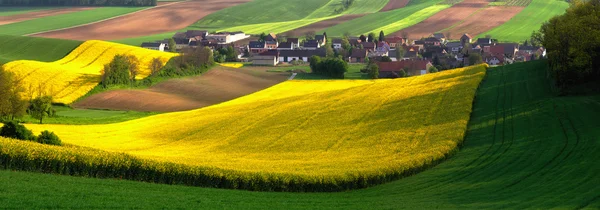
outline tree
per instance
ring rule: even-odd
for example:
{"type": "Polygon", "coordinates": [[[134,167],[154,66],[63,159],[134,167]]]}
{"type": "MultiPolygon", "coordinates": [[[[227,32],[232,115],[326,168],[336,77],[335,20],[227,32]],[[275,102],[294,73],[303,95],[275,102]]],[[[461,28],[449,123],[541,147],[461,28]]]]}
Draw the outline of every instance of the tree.
{"type": "Polygon", "coordinates": [[[151,73],[151,75],[157,75],[162,67],[163,67],[163,64],[160,58],[156,57],[158,58],[153,58],[150,64],[149,63],[148,69],[150,69],[151,73]]]}
{"type": "Polygon", "coordinates": [[[381,56],[381,62],[392,62],[392,59],[391,58],[387,56],[383,56],[382,58],[381,56]]]}
{"type": "Polygon", "coordinates": [[[130,84],[134,84],[137,74],[138,76],[139,70],[139,63],[140,63],[136,56],[132,55],[128,55],[126,56],[127,68],[129,72],[129,76],[130,84]]]}
{"type": "Polygon", "coordinates": [[[267,36],[264,32],[260,34],[259,37],[258,41],[263,42],[265,42],[267,36]]]}
{"type": "Polygon", "coordinates": [[[40,120],[40,124],[43,124],[43,119],[48,116],[51,116],[52,110],[52,97],[50,96],[40,96],[42,97],[38,97],[31,101],[31,106],[29,110],[31,116],[36,119],[40,120]]]}
{"type": "Polygon", "coordinates": [[[367,71],[369,78],[374,79],[378,79],[379,75],[379,69],[378,65],[374,64],[370,64],[368,67],[367,71]]]}
{"type": "Polygon", "coordinates": [[[25,92],[25,88],[23,88],[21,80],[16,80],[13,72],[5,71],[1,65],[0,68],[0,118],[7,117],[13,120],[16,118],[19,118],[25,115],[28,104],[27,100],[23,99],[22,96],[25,92]]]}
{"type": "Polygon", "coordinates": [[[429,72],[430,73],[437,73],[438,71],[438,70],[435,66],[431,66],[431,68],[430,66],[428,70],[429,72]]]}
{"type": "Polygon", "coordinates": [[[396,55],[397,61],[399,61],[403,59],[405,54],[405,50],[403,46],[402,47],[401,43],[397,43],[396,48],[396,55]]]}
{"type": "Polygon", "coordinates": [[[129,62],[127,55],[116,55],[110,63],[105,65],[102,74],[102,79],[101,83],[105,89],[110,85],[129,84],[131,81],[129,68],[132,66],[129,62]]]}
{"type": "Polygon", "coordinates": [[[10,138],[22,140],[35,140],[35,136],[33,134],[31,130],[29,130],[24,126],[18,123],[13,121],[9,121],[4,124],[4,125],[0,130],[0,136],[8,138],[10,138]]]}
{"type": "Polygon", "coordinates": [[[375,36],[376,37],[375,33],[372,32],[368,34],[368,41],[371,42],[376,42],[375,36]]]}
{"type": "Polygon", "coordinates": [[[343,37],[347,39],[351,37],[352,36],[349,32],[345,31],[347,32],[344,32],[343,37]]]}
{"type": "Polygon", "coordinates": [[[314,55],[310,57],[310,63],[309,65],[311,69],[311,72],[314,73],[319,74],[319,65],[321,61],[321,57],[314,55]]]}
{"type": "Polygon", "coordinates": [[[383,42],[385,39],[385,35],[383,31],[381,30],[379,34],[379,42],[383,42]]]}
{"type": "Polygon", "coordinates": [[[58,145],[58,146],[62,145],[62,143],[59,137],[53,132],[52,132],[45,130],[46,131],[42,131],[41,133],[36,139],[37,142],[43,144],[54,145],[58,145]]]}
{"type": "Polygon", "coordinates": [[[474,53],[470,54],[468,58],[469,60],[470,65],[475,65],[483,63],[483,60],[481,55],[477,53],[474,53]]]}
{"type": "Polygon", "coordinates": [[[327,44],[325,44],[325,47],[326,57],[330,58],[335,56],[335,53],[331,45],[327,44]]]}
{"type": "Polygon", "coordinates": [[[176,52],[177,48],[176,50],[176,43],[174,39],[172,38],[170,38],[168,43],[169,51],[172,52],[176,52]]]}
{"type": "Polygon", "coordinates": [[[342,43],[341,44],[342,48],[346,50],[347,51],[349,51],[352,46],[351,45],[347,37],[343,37],[342,39],[342,43]]]}
{"type": "Polygon", "coordinates": [[[316,35],[315,31],[309,31],[305,33],[305,39],[308,40],[314,40],[316,35]]]}

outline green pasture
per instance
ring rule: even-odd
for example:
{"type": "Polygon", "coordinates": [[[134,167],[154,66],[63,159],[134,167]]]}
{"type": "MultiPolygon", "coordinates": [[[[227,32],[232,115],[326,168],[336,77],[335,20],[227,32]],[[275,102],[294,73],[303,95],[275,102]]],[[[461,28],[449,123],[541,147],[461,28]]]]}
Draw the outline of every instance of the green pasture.
{"type": "Polygon", "coordinates": [[[0,17],[4,16],[8,16],[22,14],[30,12],[40,11],[43,10],[47,10],[57,8],[55,7],[0,7],[0,17]]]}
{"type": "MultiPolygon", "coordinates": [[[[62,124],[75,125],[98,124],[106,124],[122,122],[136,119],[151,116],[159,113],[149,112],[123,111],[105,110],[83,109],[74,109],[69,107],[61,106],[55,106],[53,107],[56,111],[56,116],[44,119],[43,122],[45,124],[62,124]]],[[[39,123],[39,120],[35,119],[28,115],[21,119],[24,123],[39,123]]]]}
{"type": "Polygon", "coordinates": [[[0,35],[0,65],[16,60],[34,60],[47,62],[54,61],[61,59],[82,43],[81,41],[66,40],[29,37],[4,35],[0,35]]]}

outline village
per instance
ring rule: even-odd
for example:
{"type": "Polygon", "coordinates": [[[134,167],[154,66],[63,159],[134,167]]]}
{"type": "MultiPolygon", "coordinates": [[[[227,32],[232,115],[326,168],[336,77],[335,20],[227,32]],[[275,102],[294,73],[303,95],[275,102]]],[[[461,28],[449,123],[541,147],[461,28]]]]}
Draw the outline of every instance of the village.
{"type": "Polygon", "coordinates": [[[412,40],[399,36],[385,37],[382,31],[378,38],[373,33],[357,37],[347,36],[340,38],[327,37],[327,33],[320,34],[308,33],[301,39],[287,35],[263,34],[257,37],[248,35],[243,32],[226,32],[212,33],[200,30],[189,30],[185,32],[178,32],[172,38],[153,42],[142,43],[141,47],[161,51],[181,52],[188,48],[207,47],[213,50],[220,62],[229,61],[250,63],[259,66],[298,65],[307,64],[312,56],[327,57],[338,57],[351,64],[357,64],[376,63],[379,68],[378,78],[395,78],[400,77],[404,74],[411,76],[421,75],[449,69],[458,68],[483,63],[495,66],[540,59],[546,56],[546,50],[542,47],[527,41],[523,44],[515,43],[502,43],[490,36],[483,38],[475,38],[468,34],[463,34],[459,40],[448,40],[444,33],[436,33],[428,37],[417,40],[412,40]]]}

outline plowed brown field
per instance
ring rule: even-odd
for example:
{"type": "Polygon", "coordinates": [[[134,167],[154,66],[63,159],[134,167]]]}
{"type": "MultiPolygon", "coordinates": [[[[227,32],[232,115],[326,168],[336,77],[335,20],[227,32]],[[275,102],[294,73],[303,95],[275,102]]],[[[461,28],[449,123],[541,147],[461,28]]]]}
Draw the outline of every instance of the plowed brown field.
{"type": "Polygon", "coordinates": [[[393,10],[405,7],[410,1],[411,0],[390,0],[387,5],[382,8],[381,12],[393,10]]]}
{"type": "Polygon", "coordinates": [[[403,30],[396,32],[390,36],[400,36],[404,33],[408,34],[409,38],[414,39],[419,39],[423,37],[427,37],[434,33],[450,27],[466,19],[471,19],[470,16],[487,6],[489,2],[486,0],[466,0],[462,2],[457,4],[456,4],[449,8],[441,11],[427,19],[417,24],[403,30]]]}
{"type": "Polygon", "coordinates": [[[147,10],[92,24],[61,30],[33,35],[43,37],[82,40],[88,40],[92,39],[103,40],[112,40],[136,37],[168,32],[182,29],[192,24],[205,16],[222,9],[251,1],[249,0],[192,0],[167,4],[147,10]]]}
{"type": "Polygon", "coordinates": [[[217,67],[203,75],[191,78],[178,79],[174,79],[163,82],[144,90],[120,90],[110,91],[94,95],[72,105],[77,108],[85,108],[119,110],[149,111],[166,112],[190,110],[208,106],[234,99],[266,88],[287,80],[289,73],[273,73],[260,69],[247,68],[235,69],[224,67],[217,67]]]}
{"type": "Polygon", "coordinates": [[[25,21],[33,19],[45,17],[52,16],[74,12],[88,10],[93,8],[87,7],[73,7],[71,8],[67,8],[53,9],[37,11],[14,15],[8,16],[0,16],[0,25],[2,25],[19,22],[25,21]]]}
{"type": "Polygon", "coordinates": [[[480,12],[477,13],[470,17],[460,24],[455,26],[448,30],[450,33],[452,39],[459,39],[462,34],[467,33],[471,35],[476,36],[480,34],[490,30],[498,26],[503,24],[522,11],[525,7],[511,7],[498,6],[494,7],[489,7],[480,12]]]}

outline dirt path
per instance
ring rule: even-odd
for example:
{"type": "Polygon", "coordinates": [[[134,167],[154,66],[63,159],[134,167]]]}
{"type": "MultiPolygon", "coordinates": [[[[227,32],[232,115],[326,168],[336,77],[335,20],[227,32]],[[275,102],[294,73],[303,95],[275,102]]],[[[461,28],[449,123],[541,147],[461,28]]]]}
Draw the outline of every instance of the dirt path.
{"type": "Polygon", "coordinates": [[[402,30],[390,35],[393,36],[402,36],[403,33],[407,33],[410,39],[419,39],[423,37],[427,37],[434,33],[450,27],[468,18],[472,15],[480,10],[486,8],[489,2],[486,0],[466,0],[462,2],[457,4],[456,4],[449,8],[439,12],[438,13],[419,23],[403,30],[402,30]]]}
{"type": "Polygon", "coordinates": [[[525,7],[511,7],[498,6],[494,7],[489,7],[479,12],[468,18],[463,22],[449,29],[450,34],[452,39],[459,39],[462,34],[467,33],[471,35],[476,36],[480,34],[488,31],[503,24],[509,20],[522,11],[525,7]]]}
{"type": "Polygon", "coordinates": [[[222,9],[251,1],[249,0],[194,0],[171,4],[104,21],[93,24],[62,30],[33,35],[43,37],[82,40],[88,40],[92,39],[105,40],[113,40],[143,36],[174,31],[182,29],[194,23],[205,16],[222,9]]]}
{"type": "Polygon", "coordinates": [[[0,25],[10,24],[13,23],[25,21],[39,18],[58,15],[64,14],[81,11],[93,9],[94,8],[88,7],[72,7],[68,8],[64,8],[52,9],[37,11],[14,15],[8,16],[0,16],[0,25]]]}
{"type": "Polygon", "coordinates": [[[120,90],[110,91],[94,95],[74,104],[74,108],[86,108],[120,110],[148,111],[167,112],[190,110],[208,106],[227,101],[264,89],[279,83],[285,81],[289,78],[289,73],[271,73],[261,69],[235,69],[224,67],[215,67],[214,69],[203,75],[191,78],[178,79],[174,79],[163,82],[144,90],[120,90]]]}
{"type": "Polygon", "coordinates": [[[317,32],[336,25],[355,19],[363,16],[366,14],[358,14],[354,15],[346,15],[335,18],[322,21],[318,22],[299,28],[287,32],[285,33],[291,36],[301,36],[307,33],[308,32],[317,32]]]}
{"type": "Polygon", "coordinates": [[[390,0],[386,6],[379,11],[382,12],[383,12],[397,9],[405,7],[410,1],[411,0],[390,0]]]}

